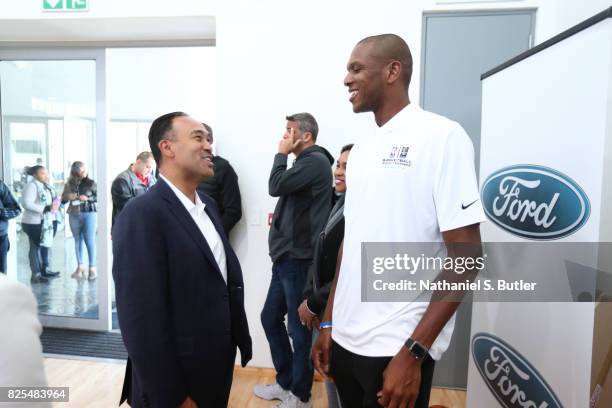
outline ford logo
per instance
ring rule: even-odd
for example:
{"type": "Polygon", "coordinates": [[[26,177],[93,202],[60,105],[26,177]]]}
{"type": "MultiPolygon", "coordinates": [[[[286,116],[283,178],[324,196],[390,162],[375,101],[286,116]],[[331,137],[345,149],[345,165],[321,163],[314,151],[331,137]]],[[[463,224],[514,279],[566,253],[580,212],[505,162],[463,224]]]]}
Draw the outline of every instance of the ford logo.
{"type": "Polygon", "coordinates": [[[530,365],[528,361],[509,345],[499,338],[485,333],[477,333],[472,340],[472,355],[475,363],[485,383],[501,405],[506,408],[551,408],[562,407],[557,397],[549,386],[535,369],[530,365]]]}
{"type": "Polygon", "coordinates": [[[486,179],[482,188],[482,201],[486,215],[497,225],[507,231],[520,237],[538,240],[548,240],[557,239],[570,235],[582,227],[588,219],[590,214],[590,204],[588,198],[579,185],[567,176],[553,169],[541,166],[531,165],[517,165],[498,170],[486,179]]]}

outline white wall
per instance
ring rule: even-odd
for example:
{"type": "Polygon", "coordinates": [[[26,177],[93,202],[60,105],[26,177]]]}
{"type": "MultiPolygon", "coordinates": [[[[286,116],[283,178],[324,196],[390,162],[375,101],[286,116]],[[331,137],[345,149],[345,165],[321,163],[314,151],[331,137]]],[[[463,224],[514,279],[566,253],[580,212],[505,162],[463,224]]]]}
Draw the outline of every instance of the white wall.
{"type": "Polygon", "coordinates": [[[433,1],[381,0],[377,2],[360,0],[339,2],[313,0],[307,3],[292,1],[261,0],[257,2],[245,0],[219,3],[217,10],[218,85],[217,126],[218,152],[232,162],[239,176],[245,217],[234,233],[233,240],[243,266],[246,283],[246,306],[254,342],[254,366],[271,366],[268,347],[259,317],[269,283],[271,263],[268,256],[266,214],[273,211],[275,200],[267,195],[267,179],[278,140],[283,132],[285,114],[307,110],[316,116],[320,126],[320,143],[336,155],[343,144],[361,140],[375,130],[371,114],[353,115],[348,99],[348,93],[342,83],[347,59],[355,42],[368,35],[389,32],[400,34],[410,45],[416,63],[410,95],[412,101],[419,101],[422,13],[428,11],[537,7],[535,39],[536,44],[609,7],[609,0],[576,1],[572,0],[531,0],[496,3],[473,3],[462,5],[438,5],[433,1]]]}
{"type": "Polygon", "coordinates": [[[133,119],[152,120],[164,113],[175,111],[185,111],[197,119],[214,125],[216,120],[216,47],[169,47],[167,48],[118,48],[107,50],[107,62],[110,103],[110,116],[111,120],[122,119],[133,119]]]}

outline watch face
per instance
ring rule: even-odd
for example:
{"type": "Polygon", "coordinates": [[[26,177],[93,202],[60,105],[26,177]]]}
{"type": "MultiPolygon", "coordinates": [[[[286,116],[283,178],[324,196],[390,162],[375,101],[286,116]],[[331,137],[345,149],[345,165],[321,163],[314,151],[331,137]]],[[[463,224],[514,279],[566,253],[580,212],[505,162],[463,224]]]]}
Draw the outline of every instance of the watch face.
{"type": "Polygon", "coordinates": [[[427,355],[428,351],[426,348],[419,343],[413,340],[409,340],[411,344],[410,343],[409,349],[414,356],[418,359],[422,359],[423,358],[427,355]]]}

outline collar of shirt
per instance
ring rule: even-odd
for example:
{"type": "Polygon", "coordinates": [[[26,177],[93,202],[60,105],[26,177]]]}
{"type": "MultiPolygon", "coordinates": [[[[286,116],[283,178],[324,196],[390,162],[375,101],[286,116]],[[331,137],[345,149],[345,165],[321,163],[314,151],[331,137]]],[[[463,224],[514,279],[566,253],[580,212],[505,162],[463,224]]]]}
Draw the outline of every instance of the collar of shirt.
{"type": "Polygon", "coordinates": [[[149,182],[149,178],[137,173],[134,173],[136,176],[141,182],[141,183],[147,187],[148,187],[149,182]]]}
{"type": "Polygon", "coordinates": [[[201,200],[196,190],[195,193],[195,203],[193,202],[179,189],[162,174],[160,173],[160,177],[166,182],[176,195],[189,213],[195,212],[197,216],[201,216],[205,209],[205,204],[201,200]]]}
{"type": "Polygon", "coordinates": [[[407,121],[413,112],[420,108],[414,103],[410,103],[392,117],[382,126],[377,129],[376,134],[382,135],[383,134],[387,134],[393,131],[407,121]]]}

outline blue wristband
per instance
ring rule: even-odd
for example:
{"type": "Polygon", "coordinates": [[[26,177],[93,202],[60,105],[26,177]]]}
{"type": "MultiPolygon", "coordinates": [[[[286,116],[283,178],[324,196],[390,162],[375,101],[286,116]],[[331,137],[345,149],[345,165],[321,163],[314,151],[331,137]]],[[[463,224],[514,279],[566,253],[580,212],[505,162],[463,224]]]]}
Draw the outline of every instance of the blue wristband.
{"type": "Polygon", "coordinates": [[[332,328],[332,326],[333,326],[331,321],[325,321],[320,323],[319,328],[320,329],[332,328]]]}

